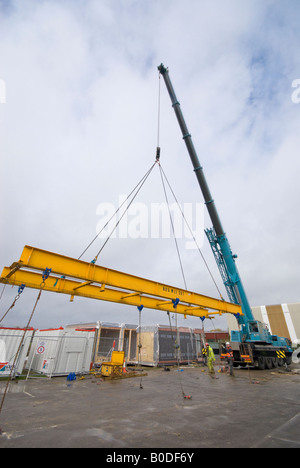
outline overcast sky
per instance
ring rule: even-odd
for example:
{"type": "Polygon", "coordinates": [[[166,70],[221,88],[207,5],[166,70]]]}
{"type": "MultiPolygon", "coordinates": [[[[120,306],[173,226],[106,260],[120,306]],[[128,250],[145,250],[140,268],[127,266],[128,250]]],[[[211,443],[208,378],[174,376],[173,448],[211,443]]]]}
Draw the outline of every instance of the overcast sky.
{"type": "MultiPolygon", "coordinates": [[[[157,67],[162,62],[168,67],[173,84],[233,251],[238,255],[237,263],[251,306],[300,301],[299,200],[300,105],[295,80],[300,79],[299,1],[242,0],[0,0],[0,241],[0,269],[19,259],[25,244],[77,258],[95,236],[103,206],[110,204],[117,207],[121,196],[129,193],[154,162],[157,142],[159,81],[157,67]]],[[[183,288],[183,280],[173,238],[134,238],[128,233],[127,238],[116,237],[108,242],[98,260],[98,264],[183,288]]],[[[159,143],[161,147],[161,164],[181,204],[195,206],[203,201],[163,80],[161,80],[159,143]]],[[[99,321],[138,323],[137,308],[77,298],[71,303],[69,297],[43,292],[32,323],[36,328],[55,327],[72,323],[99,321]]],[[[186,248],[186,239],[180,239],[179,245],[188,289],[215,297],[218,293],[198,251],[186,248]]],[[[151,204],[165,201],[157,165],[135,201],[151,213],[151,204]]],[[[38,292],[27,288],[4,322],[6,326],[25,326],[38,292]]],[[[143,309],[142,324],[169,323],[165,313],[143,309]]],[[[204,240],[202,250],[218,286],[224,291],[208,242],[204,240]]],[[[0,301],[0,317],[4,314],[18,291],[7,285],[0,301]]],[[[91,261],[104,242],[99,238],[84,255],[83,260],[91,261]]],[[[204,322],[207,329],[214,327],[227,328],[223,317],[204,322]]],[[[196,328],[203,325],[199,319],[190,318],[179,323],[196,328]]],[[[205,214],[204,227],[211,227],[210,221],[205,214]]]]}

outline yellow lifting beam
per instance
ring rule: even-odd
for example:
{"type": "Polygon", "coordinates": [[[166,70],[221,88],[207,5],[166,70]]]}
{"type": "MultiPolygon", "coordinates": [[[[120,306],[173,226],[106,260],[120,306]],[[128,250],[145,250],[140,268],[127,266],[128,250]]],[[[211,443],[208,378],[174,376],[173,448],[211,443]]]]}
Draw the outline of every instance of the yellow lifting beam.
{"type": "Polygon", "coordinates": [[[14,263],[9,267],[4,268],[0,278],[0,282],[19,286],[23,284],[27,287],[40,289],[43,282],[43,290],[71,295],[71,300],[76,296],[85,297],[136,306],[142,305],[147,308],[174,312],[174,305],[176,305],[176,313],[198,317],[206,317],[210,315],[219,315],[225,313],[238,314],[242,315],[241,307],[235,304],[178,288],[100,266],[29,246],[25,246],[19,261],[14,263]],[[45,269],[51,269],[51,273],[45,281],[41,278],[45,269]]]}

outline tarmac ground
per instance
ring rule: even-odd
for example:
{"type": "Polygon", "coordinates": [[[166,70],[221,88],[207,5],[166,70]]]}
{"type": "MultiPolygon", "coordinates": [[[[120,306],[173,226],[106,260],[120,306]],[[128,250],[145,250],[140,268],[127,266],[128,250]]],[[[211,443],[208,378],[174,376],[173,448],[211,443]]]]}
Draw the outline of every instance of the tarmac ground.
{"type": "MultiPolygon", "coordinates": [[[[224,372],[217,372],[213,379],[205,366],[171,368],[167,371],[162,368],[145,368],[146,376],[107,381],[88,374],[81,381],[78,376],[74,382],[67,381],[66,377],[59,377],[22,380],[12,380],[0,416],[0,448],[99,448],[114,449],[115,454],[122,449],[175,449],[181,452],[202,448],[300,448],[300,364],[293,364],[289,373],[283,368],[262,371],[235,368],[233,377],[224,372]]],[[[0,393],[4,391],[5,382],[0,382],[0,393]]],[[[221,370],[217,364],[214,369],[221,370]]]]}

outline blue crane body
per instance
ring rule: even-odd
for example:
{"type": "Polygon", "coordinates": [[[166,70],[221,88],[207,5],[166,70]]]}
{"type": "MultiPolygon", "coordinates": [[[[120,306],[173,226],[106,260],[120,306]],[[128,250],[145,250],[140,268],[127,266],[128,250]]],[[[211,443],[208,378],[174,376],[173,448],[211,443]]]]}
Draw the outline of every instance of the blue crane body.
{"type": "Polygon", "coordinates": [[[291,362],[292,349],[290,339],[271,334],[265,324],[255,319],[250,306],[236,263],[237,256],[233,254],[225,232],[223,228],[213,199],[204,174],[203,168],[200,163],[190,134],[184,119],[179,102],[175,94],[169,75],[168,69],[162,64],[157,68],[164,79],[182,134],[184,142],[185,142],[208,212],[214,228],[204,230],[209,242],[230,301],[241,305],[243,315],[238,314],[236,317],[240,330],[230,332],[235,364],[252,364],[262,369],[291,362]]]}

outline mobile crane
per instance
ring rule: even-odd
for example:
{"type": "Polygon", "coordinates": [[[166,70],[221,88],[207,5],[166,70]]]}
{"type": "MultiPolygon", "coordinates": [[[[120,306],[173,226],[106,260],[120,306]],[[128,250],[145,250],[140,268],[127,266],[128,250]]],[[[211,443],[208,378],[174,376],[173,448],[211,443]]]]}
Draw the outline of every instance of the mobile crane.
{"type": "Polygon", "coordinates": [[[243,314],[236,314],[239,330],[231,332],[231,345],[233,350],[234,366],[240,365],[244,366],[249,365],[262,369],[275,367],[291,363],[292,352],[291,341],[287,338],[277,336],[270,333],[266,324],[262,323],[254,318],[250,305],[235,262],[237,256],[233,254],[225,232],[223,228],[213,199],[205,177],[203,169],[199,161],[191,136],[189,132],[169,76],[168,68],[161,64],[158,69],[164,80],[174,110],[198,181],[213,227],[205,230],[209,242],[230,302],[241,306],[243,314]]]}

